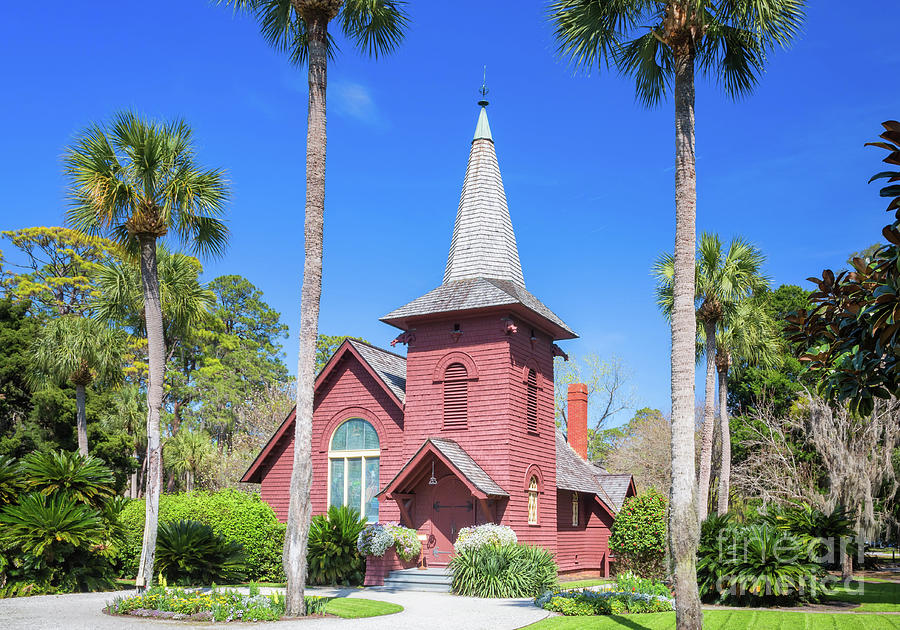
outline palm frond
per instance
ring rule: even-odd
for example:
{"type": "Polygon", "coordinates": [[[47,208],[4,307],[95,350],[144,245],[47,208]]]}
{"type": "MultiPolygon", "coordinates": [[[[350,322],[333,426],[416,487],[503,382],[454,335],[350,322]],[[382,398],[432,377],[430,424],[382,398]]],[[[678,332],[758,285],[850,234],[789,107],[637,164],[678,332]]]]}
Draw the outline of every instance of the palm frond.
{"type": "Polygon", "coordinates": [[[360,51],[375,58],[393,52],[403,40],[409,20],[405,2],[401,0],[345,0],[340,14],[342,33],[354,42],[360,51]]]}
{"type": "Polygon", "coordinates": [[[651,31],[644,35],[626,42],[614,51],[614,59],[621,72],[634,78],[636,87],[636,98],[648,108],[656,106],[666,95],[673,79],[674,61],[671,49],[660,42],[655,32],[651,31]]]}

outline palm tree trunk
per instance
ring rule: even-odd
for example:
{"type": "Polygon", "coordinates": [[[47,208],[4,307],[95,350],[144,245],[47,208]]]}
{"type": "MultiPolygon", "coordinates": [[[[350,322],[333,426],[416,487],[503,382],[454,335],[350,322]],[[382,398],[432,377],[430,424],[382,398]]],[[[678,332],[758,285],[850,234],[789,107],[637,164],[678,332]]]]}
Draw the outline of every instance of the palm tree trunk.
{"type": "Polygon", "coordinates": [[[696,509],[695,455],[694,380],[696,324],[694,305],[695,286],[696,186],[694,132],[694,51],[688,42],[675,53],[675,115],[676,149],[675,181],[676,195],[676,230],[674,256],[671,374],[672,412],[672,482],[671,486],[668,537],[673,566],[676,604],[676,623],[678,630],[699,630],[703,625],[696,574],[696,555],[699,536],[699,525],[696,509]]]}
{"type": "Polygon", "coordinates": [[[79,383],[75,385],[76,395],[77,419],[76,417],[78,447],[79,453],[84,456],[88,456],[88,441],[86,423],[86,398],[85,385],[79,383]]]}
{"type": "Polygon", "coordinates": [[[145,492],[145,523],[141,556],[136,581],[139,590],[152,584],[157,534],[159,502],[162,484],[162,455],[160,429],[160,414],[163,398],[163,386],[165,363],[165,345],[157,266],[156,237],[142,234],[139,238],[140,248],[140,263],[144,300],[145,324],[147,333],[149,374],[147,400],[147,445],[146,458],[147,468],[145,492]]]}
{"type": "MultiPolygon", "coordinates": [[[[138,475],[140,467],[136,468],[131,476],[129,498],[134,499],[138,498],[138,475]]],[[[136,451],[133,451],[133,457],[138,460],[138,455],[136,451]]]]}
{"type": "Polygon", "coordinates": [[[330,17],[319,9],[302,16],[306,23],[309,43],[308,72],[309,95],[306,168],[305,245],[304,268],[301,295],[297,390],[294,441],[294,454],[290,490],[290,499],[283,557],[283,566],[287,580],[286,589],[285,616],[294,617],[306,615],[304,592],[307,569],[306,553],[311,515],[310,490],[312,482],[311,459],[315,353],[322,278],[326,147],[327,28],[330,17]]]}
{"type": "Polygon", "coordinates": [[[718,497],[717,514],[722,515],[729,511],[730,488],[731,444],[730,439],[730,428],[727,404],[728,382],[728,372],[727,368],[718,372],[719,386],[719,417],[721,448],[721,454],[718,497]]]}
{"type": "Polygon", "coordinates": [[[706,336],[706,363],[705,386],[704,420],[701,433],[700,463],[698,481],[697,508],[698,521],[702,522],[708,514],[708,509],[715,417],[715,344],[715,322],[706,320],[703,324],[706,336]]]}

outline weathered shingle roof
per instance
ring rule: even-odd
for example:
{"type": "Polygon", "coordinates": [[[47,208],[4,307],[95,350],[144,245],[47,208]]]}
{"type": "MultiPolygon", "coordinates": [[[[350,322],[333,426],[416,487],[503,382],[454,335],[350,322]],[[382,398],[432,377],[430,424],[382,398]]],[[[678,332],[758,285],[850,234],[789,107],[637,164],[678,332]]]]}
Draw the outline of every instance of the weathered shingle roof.
{"type": "Polygon", "coordinates": [[[347,340],[376,373],[384,383],[397,397],[401,402],[405,402],[406,370],[406,359],[394,353],[354,339],[347,340]]]}
{"type": "Polygon", "coordinates": [[[581,492],[596,495],[614,512],[618,512],[618,507],[609,496],[599,481],[593,465],[581,458],[570,446],[561,431],[556,429],[556,484],[558,489],[581,492]]]}
{"type": "Polygon", "coordinates": [[[597,473],[596,477],[603,488],[613,503],[616,510],[620,510],[625,500],[632,478],[632,474],[621,474],[597,473]]]}
{"type": "Polygon", "coordinates": [[[500,497],[509,497],[508,493],[485,472],[458,443],[450,439],[433,437],[425,440],[416,452],[401,468],[393,478],[380,490],[379,495],[394,491],[409,481],[411,475],[417,466],[422,464],[423,451],[430,452],[435,452],[459,472],[464,483],[487,496],[500,497]]]}
{"type": "Polygon", "coordinates": [[[486,109],[482,106],[474,139],[471,146],[468,164],[459,203],[444,278],[445,284],[460,280],[479,277],[501,279],[525,285],[515,237],[494,146],[487,119],[486,109]]]}
{"type": "Polygon", "coordinates": [[[468,454],[459,444],[452,440],[443,438],[429,438],[430,442],[481,491],[492,496],[509,496],[468,454]]]}
{"type": "Polygon", "coordinates": [[[487,278],[472,278],[441,285],[423,296],[385,315],[380,320],[403,329],[407,328],[405,321],[410,318],[438,313],[462,311],[501,306],[514,306],[523,308],[538,315],[553,325],[559,338],[573,338],[577,336],[564,322],[537,298],[524,288],[512,282],[487,278]]]}

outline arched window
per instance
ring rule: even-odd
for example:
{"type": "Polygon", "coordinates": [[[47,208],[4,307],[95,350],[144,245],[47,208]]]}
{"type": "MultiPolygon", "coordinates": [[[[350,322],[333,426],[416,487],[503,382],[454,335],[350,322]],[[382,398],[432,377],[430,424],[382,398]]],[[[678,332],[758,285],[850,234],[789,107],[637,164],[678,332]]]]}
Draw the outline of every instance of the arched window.
{"type": "Polygon", "coordinates": [[[465,366],[461,363],[451,363],[445,370],[443,385],[444,391],[444,416],[443,425],[444,429],[466,429],[467,422],[468,374],[465,366]]]}
{"type": "Polygon", "coordinates": [[[527,430],[533,433],[537,433],[538,428],[537,413],[537,377],[534,369],[529,369],[527,376],[527,407],[526,414],[527,430]]]}
{"type": "Polygon", "coordinates": [[[576,528],[579,524],[579,500],[577,492],[573,492],[572,497],[572,526],[576,528]]]}
{"type": "Polygon", "coordinates": [[[532,476],[529,483],[528,492],[528,524],[538,524],[538,496],[539,492],[538,485],[538,480],[536,476],[532,476]]]}
{"type": "Polygon", "coordinates": [[[378,435],[370,423],[360,418],[353,418],[344,422],[335,430],[330,443],[328,456],[329,460],[328,506],[348,506],[357,510],[364,517],[371,522],[378,521],[379,502],[376,496],[379,490],[379,472],[380,450],[378,435]]]}

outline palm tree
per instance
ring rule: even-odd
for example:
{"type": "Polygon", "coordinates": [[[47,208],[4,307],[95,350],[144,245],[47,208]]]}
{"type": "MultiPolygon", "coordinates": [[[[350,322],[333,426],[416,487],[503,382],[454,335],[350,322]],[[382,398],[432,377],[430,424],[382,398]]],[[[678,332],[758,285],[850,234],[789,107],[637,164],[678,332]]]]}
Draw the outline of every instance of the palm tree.
{"type": "MultiPolygon", "coordinates": [[[[758,291],[767,288],[767,280],[760,272],[765,258],[756,247],[741,238],[733,238],[726,252],[719,237],[714,234],[702,233],[698,247],[695,274],[695,304],[698,333],[704,341],[704,354],[706,360],[704,418],[701,434],[700,467],[698,478],[697,515],[700,522],[707,517],[715,419],[716,330],[725,317],[732,316],[739,303],[758,291]]],[[[658,280],[657,301],[664,314],[671,318],[673,308],[674,260],[670,254],[663,254],[653,268],[658,280]]]]}
{"type": "Polygon", "coordinates": [[[696,552],[700,527],[695,515],[694,479],[694,341],[695,335],[693,258],[695,245],[696,199],[694,88],[696,69],[716,80],[732,99],[750,93],[764,67],[767,53],[777,46],[786,46],[801,27],[805,0],[756,0],[752,2],[713,2],[709,0],[553,0],[549,9],[561,53],[586,70],[612,63],[620,73],[634,77],[637,97],[646,107],[657,105],[671,88],[674,94],[676,155],[675,164],[676,223],[673,290],[671,380],[672,394],[672,483],[670,507],[669,543],[675,569],[678,629],[699,628],[702,622],[696,578],[696,552]]]}
{"type": "Polygon", "coordinates": [[[65,315],[49,321],[42,329],[31,347],[32,379],[36,384],[47,382],[68,383],[75,387],[77,412],[76,418],[78,449],[83,456],[88,456],[88,442],[86,416],[86,388],[96,381],[106,384],[116,384],[122,377],[122,356],[124,340],[121,332],[90,319],[75,315],[65,315]]]}
{"type": "Polygon", "coordinates": [[[185,490],[191,493],[194,489],[194,480],[202,466],[212,453],[211,443],[209,435],[206,431],[183,428],[165,442],[164,449],[165,457],[174,471],[185,475],[185,490]]]}
{"type": "Polygon", "coordinates": [[[148,347],[149,376],[147,390],[147,439],[146,516],[142,550],[136,583],[140,590],[152,582],[162,475],[160,424],[166,354],[156,241],[171,234],[199,254],[218,255],[223,253],[229,232],[221,218],[229,191],[223,171],[201,168],[195,161],[191,130],[184,121],[165,123],[145,120],[130,112],[117,114],[107,129],[95,124],[85,130],[67,152],[65,163],[72,203],[66,218],[74,228],[87,234],[107,236],[138,258],[142,284],[143,317],[148,347]]]}
{"type": "Polygon", "coordinates": [[[285,615],[292,617],[305,615],[304,585],[307,571],[306,551],[311,513],[309,494],[312,481],[311,456],[311,436],[317,331],[322,272],[326,149],[326,100],[327,64],[335,50],[334,39],[328,28],[332,20],[338,20],[342,34],[362,51],[375,57],[393,51],[402,40],[408,20],[404,0],[217,0],[256,17],[263,36],[276,50],[288,54],[292,62],[298,65],[308,64],[308,106],[306,160],[306,189],[304,237],[305,255],[301,297],[294,455],[283,563],[287,581],[285,615]]]}
{"type": "Polygon", "coordinates": [[[716,334],[716,353],[715,364],[718,376],[719,400],[719,422],[721,443],[717,511],[720,516],[729,510],[731,458],[731,437],[727,401],[729,372],[735,364],[740,368],[750,367],[777,368],[781,363],[783,342],[776,322],[759,298],[755,296],[740,301],[727,317],[722,320],[716,334]]]}
{"type": "Polygon", "coordinates": [[[139,498],[140,492],[138,482],[146,460],[140,457],[140,451],[146,449],[146,413],[145,408],[146,400],[142,395],[140,386],[136,384],[129,384],[117,390],[107,417],[105,421],[116,430],[130,435],[134,443],[132,457],[138,462],[138,466],[131,475],[129,491],[129,498],[134,499],[139,498]]]}

